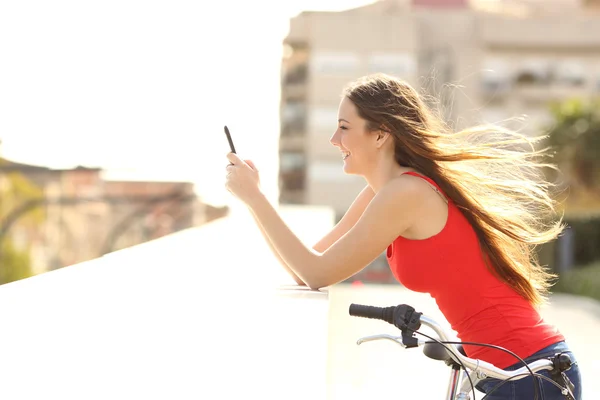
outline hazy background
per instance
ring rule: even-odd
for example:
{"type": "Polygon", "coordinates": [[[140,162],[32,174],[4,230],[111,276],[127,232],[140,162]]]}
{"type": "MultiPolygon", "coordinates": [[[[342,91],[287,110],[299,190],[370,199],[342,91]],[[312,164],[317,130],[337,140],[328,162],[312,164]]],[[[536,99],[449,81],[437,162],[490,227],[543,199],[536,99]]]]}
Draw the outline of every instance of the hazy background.
{"type": "Polygon", "coordinates": [[[175,0],[170,2],[129,0],[88,2],[58,0],[54,1],[1,2],[0,9],[0,134],[3,156],[12,160],[57,168],[66,168],[80,165],[105,168],[107,177],[117,179],[182,180],[196,183],[197,192],[208,202],[221,205],[230,201],[223,189],[223,174],[228,148],[223,132],[223,124],[229,126],[239,154],[253,159],[261,169],[266,191],[276,191],[278,157],[280,67],[283,40],[287,32],[289,19],[303,10],[339,10],[369,3],[357,0],[225,1],[204,2],[175,0]]]}

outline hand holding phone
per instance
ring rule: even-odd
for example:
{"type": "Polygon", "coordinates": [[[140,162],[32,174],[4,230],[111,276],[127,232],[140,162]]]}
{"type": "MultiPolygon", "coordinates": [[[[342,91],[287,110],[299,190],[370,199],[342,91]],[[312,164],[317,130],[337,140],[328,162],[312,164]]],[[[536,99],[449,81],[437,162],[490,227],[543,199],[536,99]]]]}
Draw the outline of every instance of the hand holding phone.
{"type": "Polygon", "coordinates": [[[227,137],[228,142],[232,153],[236,153],[236,151],[230,134],[229,130],[227,126],[224,126],[224,131],[227,137]]]}

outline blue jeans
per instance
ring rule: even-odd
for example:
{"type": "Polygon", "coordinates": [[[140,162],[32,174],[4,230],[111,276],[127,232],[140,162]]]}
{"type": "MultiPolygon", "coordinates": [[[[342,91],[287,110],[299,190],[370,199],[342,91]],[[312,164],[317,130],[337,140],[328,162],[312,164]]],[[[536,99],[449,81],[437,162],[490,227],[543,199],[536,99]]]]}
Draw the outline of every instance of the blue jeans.
{"type": "MultiPolygon", "coordinates": [[[[533,400],[535,394],[531,376],[513,381],[508,382],[499,387],[485,398],[487,400],[533,400]]],[[[574,393],[575,400],[582,400],[581,374],[573,354],[569,349],[566,343],[563,341],[544,348],[531,356],[524,359],[527,363],[540,359],[550,357],[559,352],[568,353],[573,363],[572,367],[565,373],[575,386],[574,393]]],[[[538,400],[565,400],[559,389],[551,383],[539,377],[538,388],[538,400]]],[[[477,389],[487,394],[501,381],[493,378],[487,378],[477,383],[477,389]]],[[[508,371],[519,369],[523,364],[519,362],[505,369],[508,371]]],[[[550,371],[538,371],[538,373],[550,378],[550,371]]]]}

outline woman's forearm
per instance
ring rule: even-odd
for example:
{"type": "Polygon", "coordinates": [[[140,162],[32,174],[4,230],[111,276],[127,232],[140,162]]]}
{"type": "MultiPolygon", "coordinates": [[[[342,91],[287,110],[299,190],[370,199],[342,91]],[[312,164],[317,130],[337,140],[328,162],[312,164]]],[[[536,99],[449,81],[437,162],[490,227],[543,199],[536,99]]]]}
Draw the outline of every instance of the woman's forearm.
{"type": "Polygon", "coordinates": [[[283,267],[292,277],[296,281],[297,285],[306,286],[306,283],[301,280],[286,263],[281,256],[274,246],[271,240],[265,231],[262,225],[254,213],[255,212],[250,211],[252,216],[264,239],[272,252],[283,267]]]}
{"type": "Polygon", "coordinates": [[[265,234],[270,240],[275,252],[279,254],[289,269],[301,280],[308,286],[312,288],[325,287],[326,273],[321,267],[321,262],[320,255],[313,249],[306,246],[289,228],[273,206],[265,196],[261,194],[253,199],[252,204],[248,204],[250,210],[263,227],[265,234]]]}

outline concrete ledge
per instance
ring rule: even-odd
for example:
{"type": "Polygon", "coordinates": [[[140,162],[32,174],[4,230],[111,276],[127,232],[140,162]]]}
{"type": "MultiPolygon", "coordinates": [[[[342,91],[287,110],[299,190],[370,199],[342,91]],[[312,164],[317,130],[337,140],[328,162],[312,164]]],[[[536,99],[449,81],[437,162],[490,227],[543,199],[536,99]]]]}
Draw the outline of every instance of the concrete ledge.
{"type": "MultiPolygon", "coordinates": [[[[326,377],[328,298],[327,291],[315,291],[295,286],[268,251],[250,218],[239,214],[213,223],[108,255],[98,259],[9,284],[0,287],[0,329],[1,333],[0,348],[0,398],[13,399],[138,399],[259,398],[318,399],[326,397],[326,377]]],[[[288,217],[303,222],[305,229],[317,226],[306,216],[292,215],[288,217]]]]}

